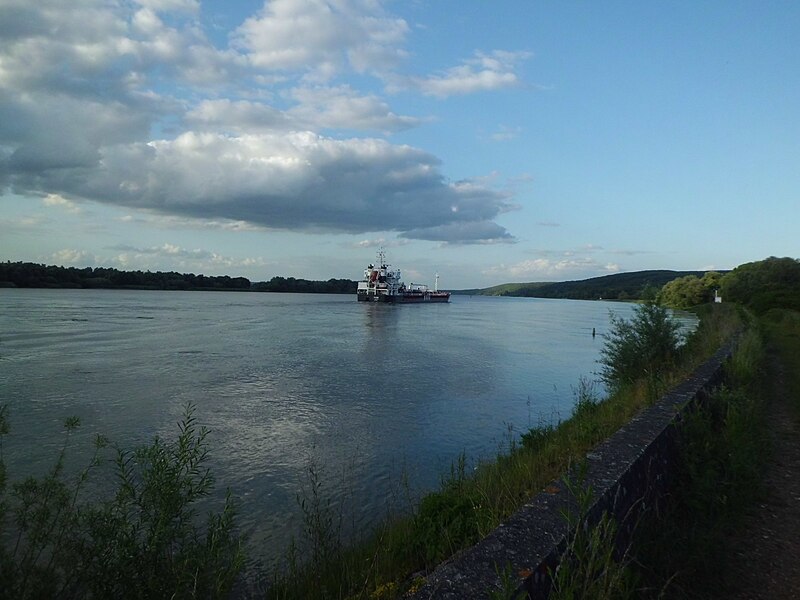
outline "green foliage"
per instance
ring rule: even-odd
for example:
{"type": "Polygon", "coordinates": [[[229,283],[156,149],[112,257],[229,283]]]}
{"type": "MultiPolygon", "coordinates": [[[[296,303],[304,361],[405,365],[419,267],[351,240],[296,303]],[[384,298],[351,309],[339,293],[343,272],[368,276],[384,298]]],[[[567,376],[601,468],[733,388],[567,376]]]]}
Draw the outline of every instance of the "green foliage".
{"type": "Polygon", "coordinates": [[[760,314],[772,308],[782,308],[800,310],[800,260],[786,257],[782,258],[771,257],[764,260],[741,265],[723,277],[722,282],[723,297],[725,301],[735,301],[749,307],[760,314]]]}
{"type": "Polygon", "coordinates": [[[650,303],[637,306],[634,316],[628,321],[611,314],[611,327],[602,350],[600,361],[602,365],[601,376],[604,382],[614,389],[646,376],[657,377],[674,366],[678,355],[678,348],[681,340],[679,334],[679,324],[670,317],[666,308],[650,303]]]}
{"type": "Polygon", "coordinates": [[[332,278],[326,281],[307,280],[300,278],[275,276],[267,282],[258,282],[253,285],[253,291],[280,292],[305,293],[340,293],[344,294],[355,293],[358,283],[348,279],[338,279],[332,278]]]}
{"type": "Polygon", "coordinates": [[[725,536],[759,498],[763,468],[770,452],[763,396],[765,352],[761,337],[751,328],[742,337],[732,360],[726,368],[728,386],[718,390],[684,416],[679,431],[676,483],[671,489],[669,502],[658,516],[652,515],[640,530],[635,546],[636,563],[650,590],[660,590],[659,597],[724,597],[725,583],[733,580],[726,570],[726,553],[725,536]]]}
{"type": "Polygon", "coordinates": [[[800,312],[791,310],[771,309],[762,319],[770,341],[780,354],[784,366],[783,373],[787,396],[794,411],[796,417],[800,422],[800,312]]]}
{"type": "MultiPolygon", "coordinates": [[[[100,454],[109,444],[101,435],[95,439],[95,454],[73,482],[63,473],[70,432],[80,425],[76,418],[65,421],[67,436],[52,469],[41,479],[31,477],[12,485],[11,497],[7,497],[5,465],[0,457],[0,588],[15,598],[57,597],[62,598],[218,598],[227,596],[244,561],[239,538],[234,533],[234,509],[229,492],[221,513],[209,513],[204,529],[197,526],[196,502],[208,496],[213,486],[212,474],[204,465],[208,457],[206,428],[197,429],[192,407],[187,407],[176,441],[167,442],[157,438],[150,444],[130,452],[117,448],[114,466],[118,489],[111,499],[85,499],[88,477],[101,467],[100,454]]],[[[9,432],[4,408],[0,412],[0,434],[9,432]]]]}
{"type": "Polygon", "coordinates": [[[674,308],[679,308],[686,309],[711,300],[714,288],[709,288],[704,281],[714,281],[711,279],[706,280],[705,275],[702,280],[694,275],[688,275],[685,277],[680,277],[665,284],[658,296],[659,303],[674,308]]]}
{"type": "Polygon", "coordinates": [[[588,519],[593,502],[593,490],[578,483],[564,478],[565,486],[577,500],[578,510],[574,512],[564,510],[562,514],[569,527],[567,547],[558,565],[551,574],[552,588],[549,597],[555,600],[603,600],[633,598],[635,589],[635,574],[630,568],[631,558],[628,552],[629,548],[619,549],[617,541],[617,522],[604,512],[596,523],[590,523],[588,519]]]}
{"type": "Polygon", "coordinates": [[[250,281],[244,277],[212,276],[166,272],[120,271],[116,269],[103,267],[88,268],[63,267],[20,262],[0,262],[0,281],[6,285],[19,287],[50,288],[128,288],[137,289],[182,290],[196,289],[211,290],[250,290],[250,281]]]}
{"type": "Polygon", "coordinates": [[[486,520],[486,515],[481,515],[480,496],[450,491],[430,493],[421,501],[414,523],[415,552],[423,559],[426,566],[432,567],[457,550],[477,541],[481,530],[481,520],[486,520]]]}
{"type": "Polygon", "coordinates": [[[172,290],[209,290],[332,293],[355,293],[357,283],[348,279],[332,279],[321,281],[281,277],[273,277],[270,281],[253,283],[245,277],[209,276],[194,273],[126,271],[103,267],[87,268],[64,267],[18,262],[0,262],[0,287],[49,288],[110,288],[172,290]]]}

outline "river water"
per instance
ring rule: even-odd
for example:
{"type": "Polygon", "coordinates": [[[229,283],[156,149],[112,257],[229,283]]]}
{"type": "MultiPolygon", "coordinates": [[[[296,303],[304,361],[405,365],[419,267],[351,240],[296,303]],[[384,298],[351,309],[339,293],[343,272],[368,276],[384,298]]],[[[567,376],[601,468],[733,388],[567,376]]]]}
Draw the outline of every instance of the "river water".
{"type": "Polygon", "coordinates": [[[185,404],[194,403],[198,422],[210,428],[211,463],[221,496],[229,486],[240,503],[239,523],[251,541],[251,558],[268,564],[280,556],[301,525],[296,496],[308,487],[309,467],[320,473],[323,493],[339,506],[353,528],[369,527],[386,514],[387,507],[403,509],[401,497],[433,488],[462,451],[471,461],[490,457],[529,427],[569,417],[579,378],[593,378],[611,312],[626,318],[634,306],[608,302],[454,296],[450,304],[396,306],[356,302],[355,296],[254,293],[0,289],[0,402],[8,405],[12,430],[2,446],[12,479],[44,470],[65,440],[59,423],[67,416],[79,416],[82,425],[72,442],[78,457],[88,454],[94,434],[102,433],[124,447],[148,442],[155,435],[173,438],[185,404]]]}

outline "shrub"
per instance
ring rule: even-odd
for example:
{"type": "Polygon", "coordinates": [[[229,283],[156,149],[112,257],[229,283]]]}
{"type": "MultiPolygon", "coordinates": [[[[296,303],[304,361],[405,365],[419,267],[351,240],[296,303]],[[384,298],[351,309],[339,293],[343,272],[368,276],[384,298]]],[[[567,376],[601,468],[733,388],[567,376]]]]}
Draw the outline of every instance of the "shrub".
{"type": "MultiPolygon", "coordinates": [[[[31,477],[12,485],[7,495],[6,469],[0,454],[0,587],[9,597],[22,598],[54,597],[65,598],[215,598],[227,596],[244,561],[239,537],[234,534],[234,509],[229,491],[222,512],[209,515],[204,529],[197,525],[197,502],[210,494],[214,479],[205,464],[208,457],[207,428],[197,428],[191,405],[185,411],[177,440],[170,442],[158,439],[131,452],[117,448],[114,469],[118,486],[112,498],[84,500],[90,475],[101,465],[100,454],[109,444],[98,435],[92,460],[73,482],[63,473],[69,435],[80,423],[75,417],[64,422],[68,435],[51,471],[39,479],[31,477]]],[[[8,431],[5,407],[0,410],[0,440],[8,431]]]]}
{"type": "Polygon", "coordinates": [[[603,381],[610,387],[615,388],[634,381],[644,376],[658,376],[674,365],[681,339],[679,332],[679,324],[669,316],[667,309],[652,302],[637,306],[635,314],[629,321],[611,314],[611,330],[607,335],[601,354],[600,362],[603,366],[600,374],[603,381]]]}

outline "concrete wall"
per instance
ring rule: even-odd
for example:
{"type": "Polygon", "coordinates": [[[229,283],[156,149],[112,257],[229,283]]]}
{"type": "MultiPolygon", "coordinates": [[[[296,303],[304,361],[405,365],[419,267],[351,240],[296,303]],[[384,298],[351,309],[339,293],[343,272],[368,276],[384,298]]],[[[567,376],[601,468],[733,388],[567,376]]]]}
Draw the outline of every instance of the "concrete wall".
{"type": "MultiPolygon", "coordinates": [[[[669,484],[676,448],[676,427],[685,412],[721,382],[723,365],[733,352],[733,341],[722,348],[685,381],[664,396],[653,406],[643,410],[626,425],[588,454],[583,479],[584,485],[590,485],[594,492],[594,503],[589,511],[588,521],[592,525],[605,511],[614,516],[622,532],[630,529],[638,510],[650,508],[659,501],[669,484]]],[[[411,598],[418,599],[469,599],[488,598],[493,591],[502,589],[500,573],[509,568],[519,591],[525,591],[533,598],[545,598],[549,589],[548,568],[556,567],[568,540],[568,526],[562,514],[563,510],[578,511],[574,497],[561,480],[552,483],[482,541],[443,563],[428,577],[425,585],[411,598]]]]}

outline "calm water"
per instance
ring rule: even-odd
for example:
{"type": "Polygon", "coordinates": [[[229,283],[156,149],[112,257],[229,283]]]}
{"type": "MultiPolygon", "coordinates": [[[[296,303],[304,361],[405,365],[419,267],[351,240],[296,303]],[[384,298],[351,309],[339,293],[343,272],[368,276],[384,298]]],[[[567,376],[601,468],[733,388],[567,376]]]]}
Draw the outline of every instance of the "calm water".
{"type": "Polygon", "coordinates": [[[60,421],[73,414],[83,422],[74,446],[86,449],[97,431],[126,446],[146,442],[155,435],[172,436],[187,401],[196,404],[198,421],[211,429],[212,465],[221,489],[229,485],[240,499],[242,528],[251,536],[255,557],[269,563],[281,552],[300,524],[295,496],[307,483],[308,466],[314,463],[322,473],[323,490],[341,504],[356,527],[370,526],[396,501],[401,473],[407,473],[414,491],[432,488],[462,450],[472,459],[490,456],[508,442],[509,429],[516,435],[534,425],[570,416],[574,387],[581,376],[592,377],[611,312],[628,317],[633,306],[599,302],[454,296],[450,305],[396,306],[356,303],[354,296],[236,293],[61,290],[0,290],[0,401],[10,406],[12,431],[3,448],[13,478],[20,468],[42,470],[63,441],[60,421]]]}

